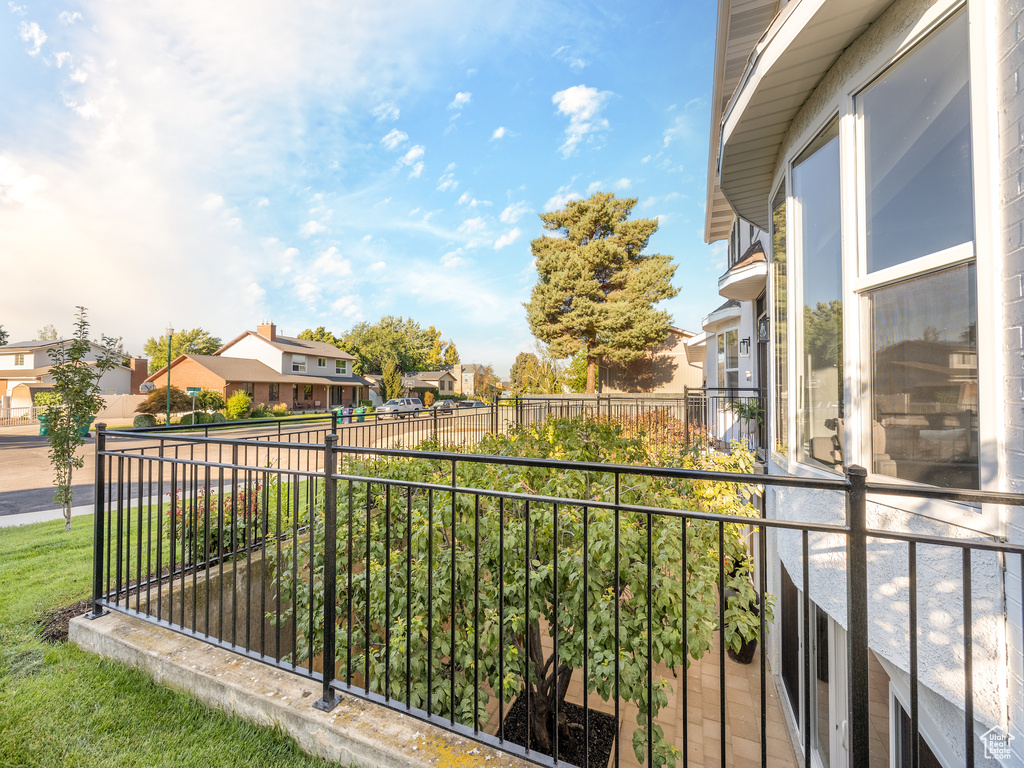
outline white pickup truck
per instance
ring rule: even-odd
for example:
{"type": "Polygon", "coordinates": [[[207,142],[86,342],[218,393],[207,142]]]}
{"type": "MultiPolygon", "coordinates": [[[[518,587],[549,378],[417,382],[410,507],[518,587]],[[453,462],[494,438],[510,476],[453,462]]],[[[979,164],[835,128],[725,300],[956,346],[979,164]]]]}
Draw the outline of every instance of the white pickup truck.
{"type": "Polygon", "coordinates": [[[423,408],[422,401],[418,398],[398,398],[391,399],[382,405],[376,408],[375,412],[378,418],[386,417],[397,418],[404,418],[408,414],[414,415],[423,408]]]}

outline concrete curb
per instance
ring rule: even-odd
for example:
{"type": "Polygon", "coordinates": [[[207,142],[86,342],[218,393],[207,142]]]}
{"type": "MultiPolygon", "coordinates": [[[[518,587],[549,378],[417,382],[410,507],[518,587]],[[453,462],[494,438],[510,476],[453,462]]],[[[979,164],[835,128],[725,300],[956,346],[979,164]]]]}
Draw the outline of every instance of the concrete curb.
{"type": "Polygon", "coordinates": [[[486,766],[490,768],[525,768],[534,764],[451,733],[427,723],[349,695],[331,713],[324,713],[311,706],[320,696],[319,684],[122,613],[113,612],[94,621],[79,616],[70,622],[69,639],[81,648],[143,671],[159,683],[188,692],[205,703],[262,725],[278,726],[291,735],[305,752],[345,765],[393,768],[436,768],[486,766]]]}

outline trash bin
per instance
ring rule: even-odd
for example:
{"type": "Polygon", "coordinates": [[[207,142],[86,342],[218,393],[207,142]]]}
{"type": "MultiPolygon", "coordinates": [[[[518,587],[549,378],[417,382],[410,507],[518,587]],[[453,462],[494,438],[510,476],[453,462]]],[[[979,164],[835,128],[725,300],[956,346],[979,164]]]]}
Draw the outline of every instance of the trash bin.
{"type": "Polygon", "coordinates": [[[47,421],[48,417],[44,414],[40,414],[37,416],[39,423],[39,436],[48,436],[48,426],[47,421]]]}
{"type": "Polygon", "coordinates": [[[361,406],[355,409],[356,421],[358,423],[363,423],[365,419],[365,415],[367,411],[367,407],[361,406]]]}
{"type": "Polygon", "coordinates": [[[80,422],[76,423],[76,427],[80,430],[80,433],[83,438],[88,437],[90,429],[90,427],[94,420],[93,418],[89,418],[84,424],[80,422]]]}
{"type": "Polygon", "coordinates": [[[343,423],[352,423],[352,418],[353,408],[350,406],[346,406],[341,409],[342,419],[343,423]]]}

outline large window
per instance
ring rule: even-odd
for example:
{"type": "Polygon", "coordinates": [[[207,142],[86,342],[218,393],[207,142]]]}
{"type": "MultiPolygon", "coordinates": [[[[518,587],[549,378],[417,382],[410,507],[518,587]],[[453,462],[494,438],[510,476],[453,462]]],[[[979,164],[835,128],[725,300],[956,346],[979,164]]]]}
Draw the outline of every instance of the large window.
{"type": "Polygon", "coordinates": [[[843,371],[842,318],[842,253],[838,122],[834,121],[794,162],[792,174],[795,226],[799,235],[797,253],[800,269],[798,314],[796,318],[798,359],[796,369],[799,402],[797,424],[797,460],[808,464],[839,470],[842,464],[843,371]]]}
{"type": "Polygon", "coordinates": [[[775,450],[784,456],[788,454],[788,435],[789,413],[788,408],[787,289],[786,218],[786,189],[784,183],[776,193],[772,205],[772,258],[774,309],[775,372],[774,435],[775,450]]]}
{"type": "Polygon", "coordinates": [[[967,15],[960,11],[856,96],[864,182],[861,281],[859,285],[866,319],[865,369],[870,397],[870,418],[866,420],[873,473],[945,487],[979,488],[979,400],[976,284],[967,15]]]}
{"type": "Polygon", "coordinates": [[[304,373],[306,372],[306,357],[303,355],[292,355],[292,371],[304,373]]]}
{"type": "Polygon", "coordinates": [[[967,15],[962,11],[856,97],[863,129],[866,223],[866,272],[873,272],[973,241],[974,230],[967,15]]]}

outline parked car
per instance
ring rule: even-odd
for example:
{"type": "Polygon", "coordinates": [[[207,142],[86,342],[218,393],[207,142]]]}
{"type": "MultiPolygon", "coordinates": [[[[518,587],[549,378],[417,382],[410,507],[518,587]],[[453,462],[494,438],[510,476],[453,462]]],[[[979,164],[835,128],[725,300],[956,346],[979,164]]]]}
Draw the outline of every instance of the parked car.
{"type": "Polygon", "coordinates": [[[388,401],[376,409],[376,413],[378,418],[387,416],[393,418],[404,418],[410,414],[415,415],[418,411],[422,409],[422,401],[418,398],[395,398],[388,401]]]}
{"type": "Polygon", "coordinates": [[[487,404],[481,401],[477,400],[466,400],[459,402],[458,407],[461,409],[487,408],[489,406],[487,404]]]}
{"type": "Polygon", "coordinates": [[[444,413],[452,413],[455,408],[458,407],[455,401],[450,399],[445,399],[434,403],[431,407],[432,410],[444,413]]]}

